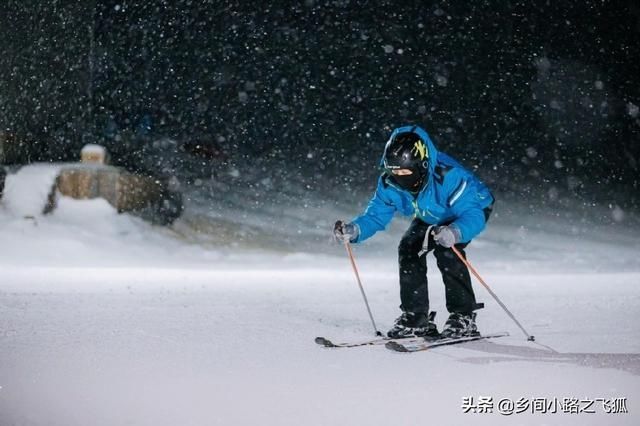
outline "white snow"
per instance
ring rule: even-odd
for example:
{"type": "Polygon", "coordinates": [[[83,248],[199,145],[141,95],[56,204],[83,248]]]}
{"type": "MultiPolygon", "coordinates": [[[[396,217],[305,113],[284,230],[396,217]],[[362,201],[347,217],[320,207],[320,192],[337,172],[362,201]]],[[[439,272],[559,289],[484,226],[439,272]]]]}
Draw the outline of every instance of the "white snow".
{"type": "MultiPolygon", "coordinates": [[[[587,224],[549,216],[527,214],[525,208],[504,206],[487,231],[467,249],[469,259],[538,343],[526,342],[523,334],[478,283],[475,292],[486,305],[477,318],[482,332],[509,331],[511,337],[412,354],[393,353],[381,347],[330,349],[318,347],[312,340],[321,335],[338,340],[363,339],[373,332],[342,246],[330,247],[324,254],[198,245],[185,236],[185,224],[167,230],[115,212],[104,200],[79,201],[62,198],[53,214],[44,216],[38,212],[54,173],[49,167],[29,167],[7,177],[7,194],[0,206],[0,425],[341,425],[579,424],[636,425],[640,418],[640,326],[638,321],[640,293],[639,231],[627,220],[610,226],[587,224]],[[536,414],[462,413],[463,397],[503,399],[626,398],[627,414],[606,414],[600,400],[591,407],[596,414],[536,414]]],[[[354,250],[376,321],[381,329],[387,329],[399,312],[395,248],[405,223],[397,220],[387,233],[354,250]]],[[[430,296],[440,327],[446,318],[443,287],[434,260],[429,260],[430,296]]]]}
{"type": "Polygon", "coordinates": [[[36,216],[40,215],[45,207],[48,194],[50,193],[59,170],[59,166],[44,164],[38,164],[21,168],[17,173],[8,175],[5,182],[4,193],[0,207],[8,211],[9,215],[13,217],[36,216]]]}
{"type": "Polygon", "coordinates": [[[96,144],[87,144],[81,149],[81,154],[91,154],[104,156],[106,153],[106,148],[100,145],[96,144]]]}

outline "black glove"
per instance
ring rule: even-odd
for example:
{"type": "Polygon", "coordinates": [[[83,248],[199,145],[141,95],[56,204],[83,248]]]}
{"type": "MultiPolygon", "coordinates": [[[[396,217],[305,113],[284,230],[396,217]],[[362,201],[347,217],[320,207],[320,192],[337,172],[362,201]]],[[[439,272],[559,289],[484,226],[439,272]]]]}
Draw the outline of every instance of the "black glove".
{"type": "Polygon", "coordinates": [[[355,224],[351,223],[346,223],[341,220],[337,220],[334,226],[333,234],[336,241],[343,242],[350,242],[357,239],[359,232],[358,228],[355,224]]]}

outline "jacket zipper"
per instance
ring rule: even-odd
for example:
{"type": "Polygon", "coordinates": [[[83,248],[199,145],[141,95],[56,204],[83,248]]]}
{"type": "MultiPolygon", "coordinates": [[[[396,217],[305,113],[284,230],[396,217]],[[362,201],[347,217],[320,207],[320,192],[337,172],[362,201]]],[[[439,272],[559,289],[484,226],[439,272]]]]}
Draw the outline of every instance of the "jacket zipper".
{"type": "MultiPolygon", "coordinates": [[[[421,219],[424,219],[424,217],[420,212],[419,208],[417,204],[417,198],[419,197],[420,193],[416,194],[415,196],[411,193],[401,188],[400,188],[387,180],[387,183],[391,186],[402,192],[410,194],[410,195],[413,199],[412,201],[412,205],[414,209],[414,217],[417,217],[421,219]]],[[[425,212],[435,219],[440,220],[439,218],[434,215],[427,209],[425,209],[425,212]]],[[[428,181],[427,185],[430,184],[430,179],[432,178],[429,178],[429,183],[428,181]]]]}

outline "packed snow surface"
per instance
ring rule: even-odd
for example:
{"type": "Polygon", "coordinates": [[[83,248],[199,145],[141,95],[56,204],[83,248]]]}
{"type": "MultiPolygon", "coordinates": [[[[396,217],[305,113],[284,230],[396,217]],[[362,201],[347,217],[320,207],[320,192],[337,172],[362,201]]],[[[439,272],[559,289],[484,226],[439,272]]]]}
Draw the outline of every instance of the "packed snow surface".
{"type": "MultiPolygon", "coordinates": [[[[188,216],[170,228],[154,227],[134,217],[118,214],[103,200],[61,200],[52,215],[40,214],[56,170],[44,167],[25,168],[8,178],[0,216],[0,425],[338,425],[583,424],[636,425],[640,420],[640,272],[638,228],[627,223],[603,226],[530,216],[513,205],[511,214],[497,214],[484,234],[467,249],[468,256],[491,287],[537,341],[532,344],[478,282],[474,284],[478,298],[487,305],[477,316],[481,332],[508,331],[509,337],[409,354],[394,353],[381,346],[345,349],[321,348],[313,342],[316,335],[343,341],[369,338],[373,331],[343,247],[329,244],[323,233],[340,212],[308,206],[310,219],[301,211],[299,221],[313,220],[319,226],[298,237],[313,242],[318,249],[271,250],[257,243],[218,246],[190,229],[188,216]],[[465,412],[465,398],[475,404],[490,397],[493,412],[465,412]],[[523,412],[506,415],[500,401],[510,400],[523,412]],[[549,406],[547,414],[541,413],[540,401],[549,406]]],[[[406,223],[398,219],[389,230],[354,250],[375,319],[382,330],[388,329],[399,312],[395,248],[406,223]]],[[[434,259],[429,259],[430,298],[440,328],[446,319],[443,287],[434,259]]],[[[219,226],[222,234],[242,226],[243,212],[238,211],[219,226]]],[[[272,233],[273,213],[268,210],[262,220],[263,236],[272,233]]],[[[296,217],[281,217],[277,223],[294,226],[296,217]]],[[[252,226],[261,227],[260,217],[251,216],[252,226]]]]}

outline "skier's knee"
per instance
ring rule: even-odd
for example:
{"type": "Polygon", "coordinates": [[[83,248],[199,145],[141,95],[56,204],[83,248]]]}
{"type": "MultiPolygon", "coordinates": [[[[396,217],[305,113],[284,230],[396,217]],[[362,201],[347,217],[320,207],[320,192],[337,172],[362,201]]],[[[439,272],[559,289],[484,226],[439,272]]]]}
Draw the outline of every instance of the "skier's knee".
{"type": "Polygon", "coordinates": [[[453,257],[452,256],[450,256],[454,254],[452,250],[436,244],[435,248],[434,249],[434,254],[436,258],[438,261],[443,260],[448,260],[453,257]]]}

